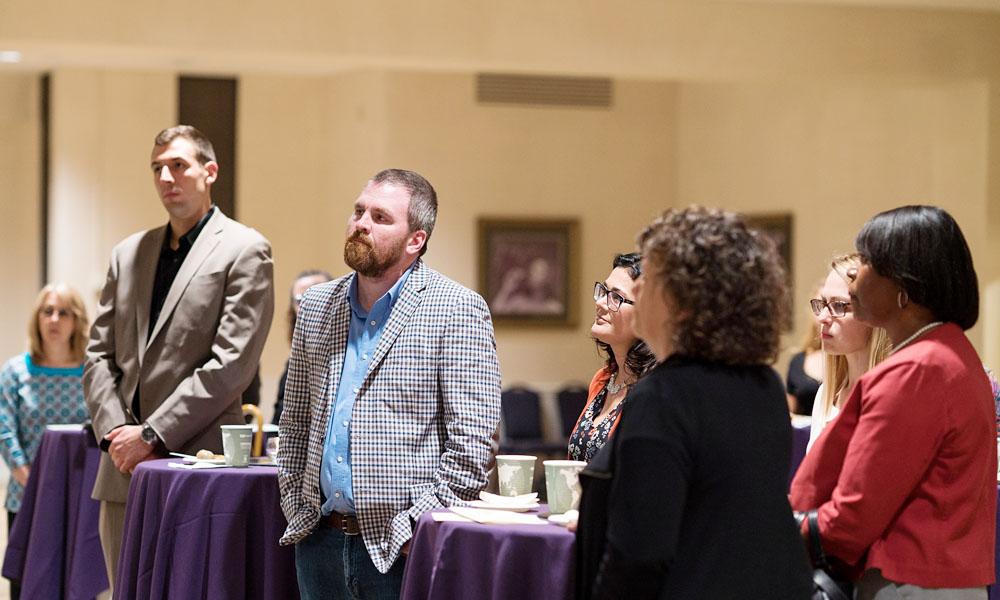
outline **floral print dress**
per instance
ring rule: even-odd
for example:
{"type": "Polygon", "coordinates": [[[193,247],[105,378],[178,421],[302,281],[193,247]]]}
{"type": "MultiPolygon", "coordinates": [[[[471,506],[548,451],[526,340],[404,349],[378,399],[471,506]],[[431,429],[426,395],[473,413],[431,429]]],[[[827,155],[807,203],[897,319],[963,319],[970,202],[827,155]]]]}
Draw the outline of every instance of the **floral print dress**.
{"type": "Polygon", "coordinates": [[[569,459],[590,462],[594,456],[607,442],[625,404],[625,398],[595,427],[594,421],[603,409],[608,393],[606,384],[585,410],[569,440],[568,453],[569,459]]]}

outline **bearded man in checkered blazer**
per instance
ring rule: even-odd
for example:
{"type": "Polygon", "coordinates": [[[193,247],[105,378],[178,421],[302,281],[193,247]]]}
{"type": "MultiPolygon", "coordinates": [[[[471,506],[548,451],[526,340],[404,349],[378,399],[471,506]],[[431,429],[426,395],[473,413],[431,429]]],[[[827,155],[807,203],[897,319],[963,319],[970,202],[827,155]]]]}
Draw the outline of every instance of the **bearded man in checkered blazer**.
{"type": "Polygon", "coordinates": [[[308,289],[302,300],[293,338],[281,421],[278,458],[282,508],[289,525],[280,543],[295,544],[297,575],[302,598],[398,598],[405,559],[416,518],[425,511],[474,499],[487,483],[487,465],[492,459],[492,437],[500,417],[500,374],[490,313],[483,298],[428,267],[421,259],[436,221],[437,203],[435,189],[421,176],[408,170],[385,170],[370,180],[356,201],[347,227],[344,258],[355,273],[308,289]]]}

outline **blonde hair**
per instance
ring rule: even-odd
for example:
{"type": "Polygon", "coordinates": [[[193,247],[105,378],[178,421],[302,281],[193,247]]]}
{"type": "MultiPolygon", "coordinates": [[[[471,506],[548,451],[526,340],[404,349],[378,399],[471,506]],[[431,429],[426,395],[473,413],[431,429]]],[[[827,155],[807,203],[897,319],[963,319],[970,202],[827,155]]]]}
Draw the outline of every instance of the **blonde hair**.
{"type": "Polygon", "coordinates": [[[51,283],[43,287],[36,299],[28,324],[28,339],[30,356],[35,363],[42,362],[45,356],[43,343],[38,322],[38,317],[46,297],[53,292],[69,309],[75,319],[74,331],[70,338],[70,346],[73,359],[82,363],[84,359],[89,336],[89,321],[83,301],[76,290],[64,283],[51,283]]]}
{"type": "MultiPolygon", "coordinates": [[[[824,353],[824,393],[821,399],[824,414],[829,414],[831,407],[836,406],[836,400],[840,392],[846,389],[848,382],[848,364],[846,356],[824,353]]],[[[873,327],[869,335],[868,346],[868,360],[865,371],[869,370],[885,359],[891,350],[891,343],[885,329],[878,327],[873,327]]],[[[854,268],[860,265],[860,256],[856,254],[835,256],[831,263],[831,268],[847,280],[847,269],[854,268]]]]}
{"type": "Polygon", "coordinates": [[[804,337],[801,339],[800,351],[805,354],[809,354],[821,350],[821,341],[819,333],[819,326],[815,319],[813,318],[804,337]]]}
{"type": "MultiPolygon", "coordinates": [[[[821,350],[822,346],[821,344],[819,323],[816,319],[812,317],[810,312],[809,325],[805,334],[801,341],[799,350],[806,355],[821,350]]],[[[820,281],[816,286],[812,298],[818,298],[820,290],[824,282],[820,281]]]]}

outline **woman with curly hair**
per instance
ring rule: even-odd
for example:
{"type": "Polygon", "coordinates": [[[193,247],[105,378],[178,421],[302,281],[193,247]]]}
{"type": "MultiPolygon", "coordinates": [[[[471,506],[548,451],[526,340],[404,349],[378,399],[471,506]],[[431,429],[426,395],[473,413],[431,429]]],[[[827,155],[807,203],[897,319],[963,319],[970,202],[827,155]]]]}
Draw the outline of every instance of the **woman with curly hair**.
{"type": "Polygon", "coordinates": [[[589,387],[588,400],[569,439],[568,455],[570,459],[589,462],[595,454],[610,438],[618,424],[628,389],[655,364],[655,359],[643,341],[636,336],[631,325],[631,313],[633,309],[635,281],[641,274],[640,253],[615,255],[612,271],[603,282],[594,282],[595,319],[590,331],[600,351],[606,356],[605,365],[595,374],[589,387]]]}
{"type": "Polygon", "coordinates": [[[870,326],[884,328],[894,347],[889,357],[857,380],[840,412],[806,456],[791,486],[791,503],[796,510],[808,512],[801,526],[816,564],[840,564],[848,578],[857,579],[857,598],[986,599],[986,585],[994,581],[994,544],[997,502],[997,468],[995,407],[990,383],[976,350],[963,333],[977,322],[979,310],[978,281],[969,248],[958,224],[946,211],[934,206],[905,206],[878,214],[865,224],[855,240],[861,264],[848,273],[850,300],[856,318],[870,326]]]}
{"type": "Polygon", "coordinates": [[[636,334],[649,345],[659,364],[635,385],[628,398],[629,405],[611,445],[594,460],[607,459],[610,493],[605,514],[591,514],[606,502],[587,493],[597,474],[586,480],[578,534],[586,536],[593,527],[605,529],[605,547],[596,564],[590,556],[577,568],[597,571],[592,581],[578,577],[580,596],[600,598],[738,598],[800,599],[810,597],[812,586],[805,554],[785,495],[792,435],[782,380],[769,365],[778,354],[781,329],[789,309],[783,271],[773,241],[747,227],[738,215],[711,209],[693,207],[665,212],[638,236],[645,273],[639,278],[633,324],[636,334]]]}

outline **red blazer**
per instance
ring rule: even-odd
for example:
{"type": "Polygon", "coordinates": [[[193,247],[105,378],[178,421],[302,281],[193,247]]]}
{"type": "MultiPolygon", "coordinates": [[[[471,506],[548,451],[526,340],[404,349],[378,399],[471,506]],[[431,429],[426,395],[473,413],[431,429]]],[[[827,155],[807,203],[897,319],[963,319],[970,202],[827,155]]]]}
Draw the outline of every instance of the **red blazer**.
{"type": "Polygon", "coordinates": [[[885,579],[927,587],[959,588],[984,586],[994,581],[995,530],[997,506],[997,459],[995,408],[990,387],[978,355],[958,326],[950,323],[935,328],[861,377],[854,387],[838,418],[825,429],[799,468],[791,487],[790,501],[795,510],[817,509],[824,551],[861,569],[880,568],[885,579]]]}

